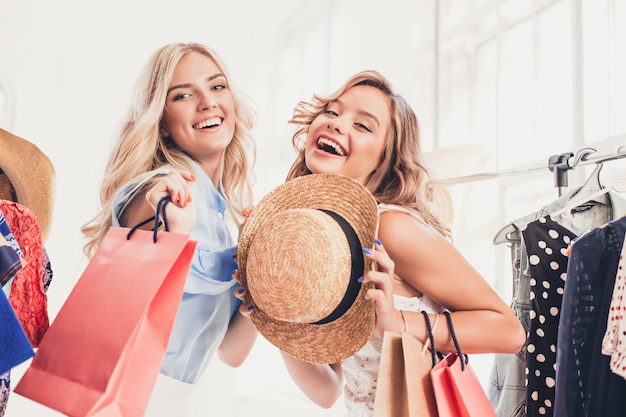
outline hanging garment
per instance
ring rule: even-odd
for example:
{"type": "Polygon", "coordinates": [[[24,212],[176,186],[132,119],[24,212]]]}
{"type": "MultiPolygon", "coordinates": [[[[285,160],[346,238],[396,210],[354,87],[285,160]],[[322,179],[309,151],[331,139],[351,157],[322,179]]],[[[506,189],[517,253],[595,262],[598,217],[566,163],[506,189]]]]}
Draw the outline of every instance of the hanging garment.
{"type": "Polygon", "coordinates": [[[601,347],[606,331],[610,305],[620,256],[623,247],[626,228],[626,219],[622,218],[603,226],[593,229],[577,238],[572,245],[568,266],[567,281],[564,290],[559,327],[557,347],[555,416],[560,417],[594,416],[615,417],[624,416],[624,399],[626,395],[626,380],[610,371],[610,357],[602,354],[601,347]]]}
{"type": "MultiPolygon", "coordinates": [[[[6,285],[6,295],[3,290],[0,296],[13,315],[14,320],[22,333],[23,338],[28,345],[28,348],[32,349],[14,312],[14,311],[7,298],[9,285],[15,275],[22,267],[21,259],[23,259],[21,255],[21,250],[17,244],[15,238],[6,222],[7,221],[0,210],[0,252],[0,284],[6,285]]],[[[10,389],[10,371],[3,370],[0,374],[0,417],[4,416],[6,410],[10,389]]],[[[0,352],[4,352],[7,347],[4,341],[0,341],[0,352]]],[[[17,342],[14,338],[12,342],[17,342]]]]}
{"type": "Polygon", "coordinates": [[[9,299],[23,328],[33,347],[37,347],[39,343],[49,326],[46,291],[52,277],[49,259],[47,253],[43,247],[39,226],[33,213],[26,207],[12,201],[0,200],[0,210],[4,214],[7,223],[23,253],[26,264],[15,276],[10,288],[9,299]]]}
{"type": "MultiPolygon", "coordinates": [[[[5,286],[5,291],[18,319],[29,341],[33,347],[37,347],[49,325],[46,292],[52,278],[52,271],[48,255],[42,243],[42,238],[37,220],[33,213],[26,207],[12,201],[0,200],[0,210],[5,220],[4,224],[0,223],[5,239],[18,253],[24,259],[23,266],[5,286]]],[[[0,417],[4,415],[10,391],[10,372],[0,375],[0,417]]]]}
{"type": "MultiPolygon", "coordinates": [[[[527,353],[525,345],[518,354],[495,354],[493,363],[487,393],[498,416],[503,417],[522,417],[527,415],[526,394],[526,363],[527,353]]],[[[522,233],[529,223],[541,218],[566,206],[573,195],[577,193],[577,188],[535,212],[514,221],[510,224],[515,231],[510,240],[510,254],[511,258],[513,287],[511,306],[524,327],[528,332],[530,325],[530,314],[531,308],[529,267],[526,246],[522,233]]],[[[626,200],[616,193],[610,192],[608,194],[610,205],[594,205],[588,210],[571,215],[559,216],[556,221],[564,227],[577,235],[613,220],[626,212],[626,200]]]]}
{"type": "Polygon", "coordinates": [[[528,224],[523,234],[528,256],[530,280],[530,296],[531,304],[529,329],[527,339],[527,381],[526,400],[528,416],[552,416],[556,375],[554,365],[556,361],[556,348],[563,289],[565,285],[568,259],[564,252],[576,235],[548,217],[544,217],[528,224]]]}
{"type": "Polygon", "coordinates": [[[611,357],[610,366],[612,372],[626,378],[626,277],[626,245],[622,245],[622,250],[620,254],[615,281],[612,292],[606,331],[602,343],[602,353],[611,357]]]}

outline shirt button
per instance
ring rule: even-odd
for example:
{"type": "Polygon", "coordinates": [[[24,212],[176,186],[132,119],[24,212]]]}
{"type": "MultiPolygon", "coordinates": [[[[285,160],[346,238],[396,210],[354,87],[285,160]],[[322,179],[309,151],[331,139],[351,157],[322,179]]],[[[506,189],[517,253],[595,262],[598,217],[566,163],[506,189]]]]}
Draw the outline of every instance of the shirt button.
{"type": "Polygon", "coordinates": [[[218,219],[222,219],[224,217],[223,213],[219,212],[217,214],[218,219]]]}

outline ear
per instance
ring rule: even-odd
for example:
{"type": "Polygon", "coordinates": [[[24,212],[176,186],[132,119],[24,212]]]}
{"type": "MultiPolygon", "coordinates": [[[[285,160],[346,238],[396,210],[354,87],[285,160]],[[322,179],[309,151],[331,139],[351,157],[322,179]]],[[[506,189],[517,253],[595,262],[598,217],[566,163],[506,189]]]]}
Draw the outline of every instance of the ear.
{"type": "Polygon", "coordinates": [[[164,120],[161,120],[159,123],[159,134],[162,138],[166,138],[170,136],[170,134],[167,128],[166,128],[164,120]]]}

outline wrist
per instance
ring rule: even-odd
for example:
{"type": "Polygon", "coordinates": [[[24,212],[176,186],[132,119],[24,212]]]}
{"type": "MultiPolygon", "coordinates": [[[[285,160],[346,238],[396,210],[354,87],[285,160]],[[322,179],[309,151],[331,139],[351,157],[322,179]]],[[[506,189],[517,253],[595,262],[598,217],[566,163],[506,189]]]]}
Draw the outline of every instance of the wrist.
{"type": "Polygon", "coordinates": [[[400,334],[403,332],[408,332],[409,327],[408,322],[408,320],[406,316],[407,312],[403,310],[399,310],[400,316],[400,320],[399,322],[396,320],[397,325],[396,328],[397,333],[400,334]]]}

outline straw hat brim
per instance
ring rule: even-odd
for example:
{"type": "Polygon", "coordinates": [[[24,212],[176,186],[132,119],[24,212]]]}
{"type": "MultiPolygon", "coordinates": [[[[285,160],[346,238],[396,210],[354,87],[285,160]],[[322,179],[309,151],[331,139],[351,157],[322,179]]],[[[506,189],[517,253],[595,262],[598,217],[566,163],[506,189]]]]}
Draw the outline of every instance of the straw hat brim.
{"type": "MultiPolygon", "coordinates": [[[[332,174],[311,174],[287,181],[263,197],[251,212],[242,229],[239,240],[237,260],[241,285],[247,290],[248,286],[246,270],[255,266],[247,264],[248,250],[259,228],[265,220],[284,210],[296,208],[309,208],[333,211],[343,218],[351,225],[359,239],[361,246],[373,248],[378,228],[378,208],[374,197],[363,185],[348,177],[332,174]]],[[[373,332],[375,323],[375,315],[373,301],[364,299],[363,294],[372,285],[362,285],[354,303],[340,318],[325,324],[296,323],[283,321],[273,318],[257,306],[249,291],[246,291],[246,302],[255,307],[250,316],[260,333],[271,343],[289,355],[311,363],[334,363],[339,362],[351,356],[367,343],[373,332]]],[[[373,262],[364,256],[364,273],[374,268],[373,262]]],[[[315,279],[315,271],[309,271],[310,278],[315,279]]],[[[279,285],[274,291],[280,291],[279,285]]]]}
{"type": "Polygon", "coordinates": [[[0,177],[8,178],[8,182],[1,178],[2,190],[2,199],[14,201],[28,208],[35,216],[40,228],[42,241],[46,242],[49,232],[53,209],[54,195],[55,170],[50,160],[36,145],[5,130],[0,129],[0,177]]]}

